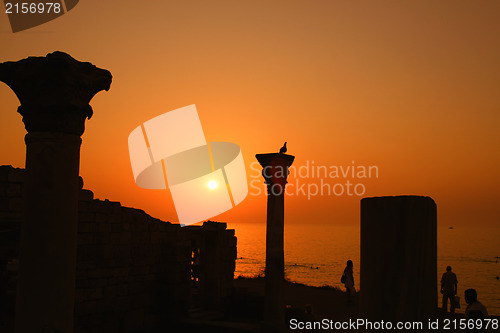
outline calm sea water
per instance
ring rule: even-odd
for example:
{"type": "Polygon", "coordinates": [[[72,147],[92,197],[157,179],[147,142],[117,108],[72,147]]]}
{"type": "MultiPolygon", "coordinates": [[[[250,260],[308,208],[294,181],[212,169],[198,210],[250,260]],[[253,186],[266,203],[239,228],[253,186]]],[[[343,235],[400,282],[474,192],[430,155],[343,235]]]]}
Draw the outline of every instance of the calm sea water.
{"type": "MultiPolygon", "coordinates": [[[[314,286],[328,285],[342,288],[340,277],[348,259],[353,260],[356,287],[359,291],[359,267],[360,255],[359,226],[323,224],[311,224],[305,225],[291,224],[285,226],[285,274],[290,280],[314,286]]],[[[478,291],[479,298],[491,314],[500,315],[500,280],[496,278],[500,276],[500,227],[485,227],[481,228],[465,227],[456,227],[452,229],[438,227],[438,282],[447,265],[451,265],[458,278],[459,294],[463,308],[457,312],[464,312],[463,293],[465,289],[474,288],[478,291]]],[[[228,227],[234,229],[238,238],[238,256],[235,275],[252,276],[263,274],[265,265],[265,224],[255,223],[228,223],[228,227]]]]}

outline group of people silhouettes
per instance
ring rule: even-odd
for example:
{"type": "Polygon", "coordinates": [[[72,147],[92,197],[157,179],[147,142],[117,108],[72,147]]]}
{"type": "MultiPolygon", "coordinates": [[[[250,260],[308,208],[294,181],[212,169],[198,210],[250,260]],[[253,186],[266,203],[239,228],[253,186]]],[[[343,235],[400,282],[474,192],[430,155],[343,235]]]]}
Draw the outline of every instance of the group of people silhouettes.
{"type": "MultiPolygon", "coordinates": [[[[457,303],[457,299],[456,297],[458,289],[458,282],[456,274],[452,270],[451,266],[447,266],[446,271],[442,276],[441,281],[442,305],[442,311],[447,312],[448,299],[450,302],[450,313],[454,314],[457,303]]],[[[474,289],[467,289],[464,293],[465,302],[468,304],[465,313],[466,319],[482,319],[487,318],[488,315],[486,307],[477,299],[477,291],[474,289]]]]}
{"type": "MultiPolygon", "coordinates": [[[[457,300],[458,282],[456,274],[452,270],[451,266],[447,266],[446,271],[442,276],[441,281],[442,305],[442,311],[447,312],[448,299],[450,302],[450,313],[454,314],[457,304],[457,300]]],[[[465,313],[466,319],[485,319],[488,315],[486,307],[482,303],[478,301],[476,289],[467,289],[464,293],[465,302],[468,304],[465,313]]],[[[352,295],[354,291],[353,262],[348,260],[341,278],[341,283],[343,283],[346,289],[347,301],[348,303],[352,303],[352,295]]]]}

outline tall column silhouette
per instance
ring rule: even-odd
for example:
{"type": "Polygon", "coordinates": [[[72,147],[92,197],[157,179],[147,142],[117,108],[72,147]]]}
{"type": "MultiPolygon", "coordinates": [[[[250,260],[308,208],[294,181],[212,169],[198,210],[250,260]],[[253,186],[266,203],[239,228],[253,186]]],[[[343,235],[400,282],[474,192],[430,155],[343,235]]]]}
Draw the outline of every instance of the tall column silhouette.
{"type": "Polygon", "coordinates": [[[285,331],[284,277],[284,204],[285,188],[287,181],[288,169],[292,164],[295,157],[290,155],[279,153],[270,153],[268,154],[257,154],[256,157],[263,168],[262,174],[267,185],[267,219],[266,242],[265,294],[264,322],[267,331],[276,332],[285,331]]]}
{"type": "Polygon", "coordinates": [[[423,321],[434,315],[437,304],[437,206],[432,198],[420,196],[390,196],[365,198],[361,199],[361,256],[360,289],[360,309],[362,317],[372,320],[407,321],[423,321]]]}
{"type": "Polygon", "coordinates": [[[64,52],[55,52],[43,57],[31,57],[15,62],[0,63],[0,80],[6,83],[16,94],[21,104],[17,111],[22,115],[26,130],[26,174],[24,198],[25,202],[25,218],[22,225],[20,247],[20,262],[16,306],[16,332],[73,332],[73,320],[76,259],[76,245],[78,210],[78,185],[80,145],[86,119],[91,117],[93,112],[89,103],[95,94],[102,90],[109,90],[112,78],[111,73],[86,62],[79,62],[64,52]]]}

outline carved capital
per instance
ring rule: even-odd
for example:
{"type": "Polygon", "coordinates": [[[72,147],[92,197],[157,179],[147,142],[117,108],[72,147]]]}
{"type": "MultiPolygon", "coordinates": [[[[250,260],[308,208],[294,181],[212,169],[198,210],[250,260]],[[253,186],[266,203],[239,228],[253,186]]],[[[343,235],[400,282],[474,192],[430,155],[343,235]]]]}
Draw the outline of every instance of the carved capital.
{"type": "Polygon", "coordinates": [[[31,57],[15,62],[0,63],[0,80],[8,85],[15,93],[21,104],[18,111],[23,117],[23,121],[28,132],[51,131],[83,135],[85,119],[90,119],[93,112],[89,104],[94,95],[103,90],[109,90],[112,79],[111,72],[98,68],[90,63],[77,61],[68,54],[58,51],[49,54],[45,57],[31,57]]]}
{"type": "MultiPolygon", "coordinates": [[[[279,186],[281,189],[282,193],[287,182],[287,178],[289,173],[288,169],[292,164],[294,160],[295,156],[279,153],[271,153],[267,154],[257,154],[256,157],[259,162],[263,168],[262,174],[268,187],[279,186]]],[[[268,193],[272,193],[269,190],[268,193]]]]}

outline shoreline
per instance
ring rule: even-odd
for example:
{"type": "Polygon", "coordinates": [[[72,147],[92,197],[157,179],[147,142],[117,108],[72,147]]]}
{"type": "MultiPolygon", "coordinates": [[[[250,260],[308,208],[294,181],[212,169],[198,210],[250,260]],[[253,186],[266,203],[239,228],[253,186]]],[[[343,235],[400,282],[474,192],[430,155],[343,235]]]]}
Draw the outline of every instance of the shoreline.
{"type": "MultiPolygon", "coordinates": [[[[287,280],[285,283],[285,303],[291,313],[298,312],[304,309],[306,305],[310,304],[312,306],[314,317],[321,319],[326,318],[339,321],[340,320],[355,319],[359,318],[359,313],[358,309],[359,301],[359,290],[354,294],[352,304],[348,304],[345,291],[334,287],[325,286],[321,287],[312,286],[287,280]]],[[[245,290],[249,294],[264,296],[265,281],[264,277],[239,277],[234,279],[234,286],[235,290],[245,290]]],[[[443,313],[438,304],[438,308],[436,308],[435,318],[442,319],[446,318],[455,319],[459,319],[464,318],[464,313],[459,312],[454,314],[447,313],[443,313]]],[[[495,319],[500,319],[500,315],[490,314],[488,318],[495,319]]]]}

